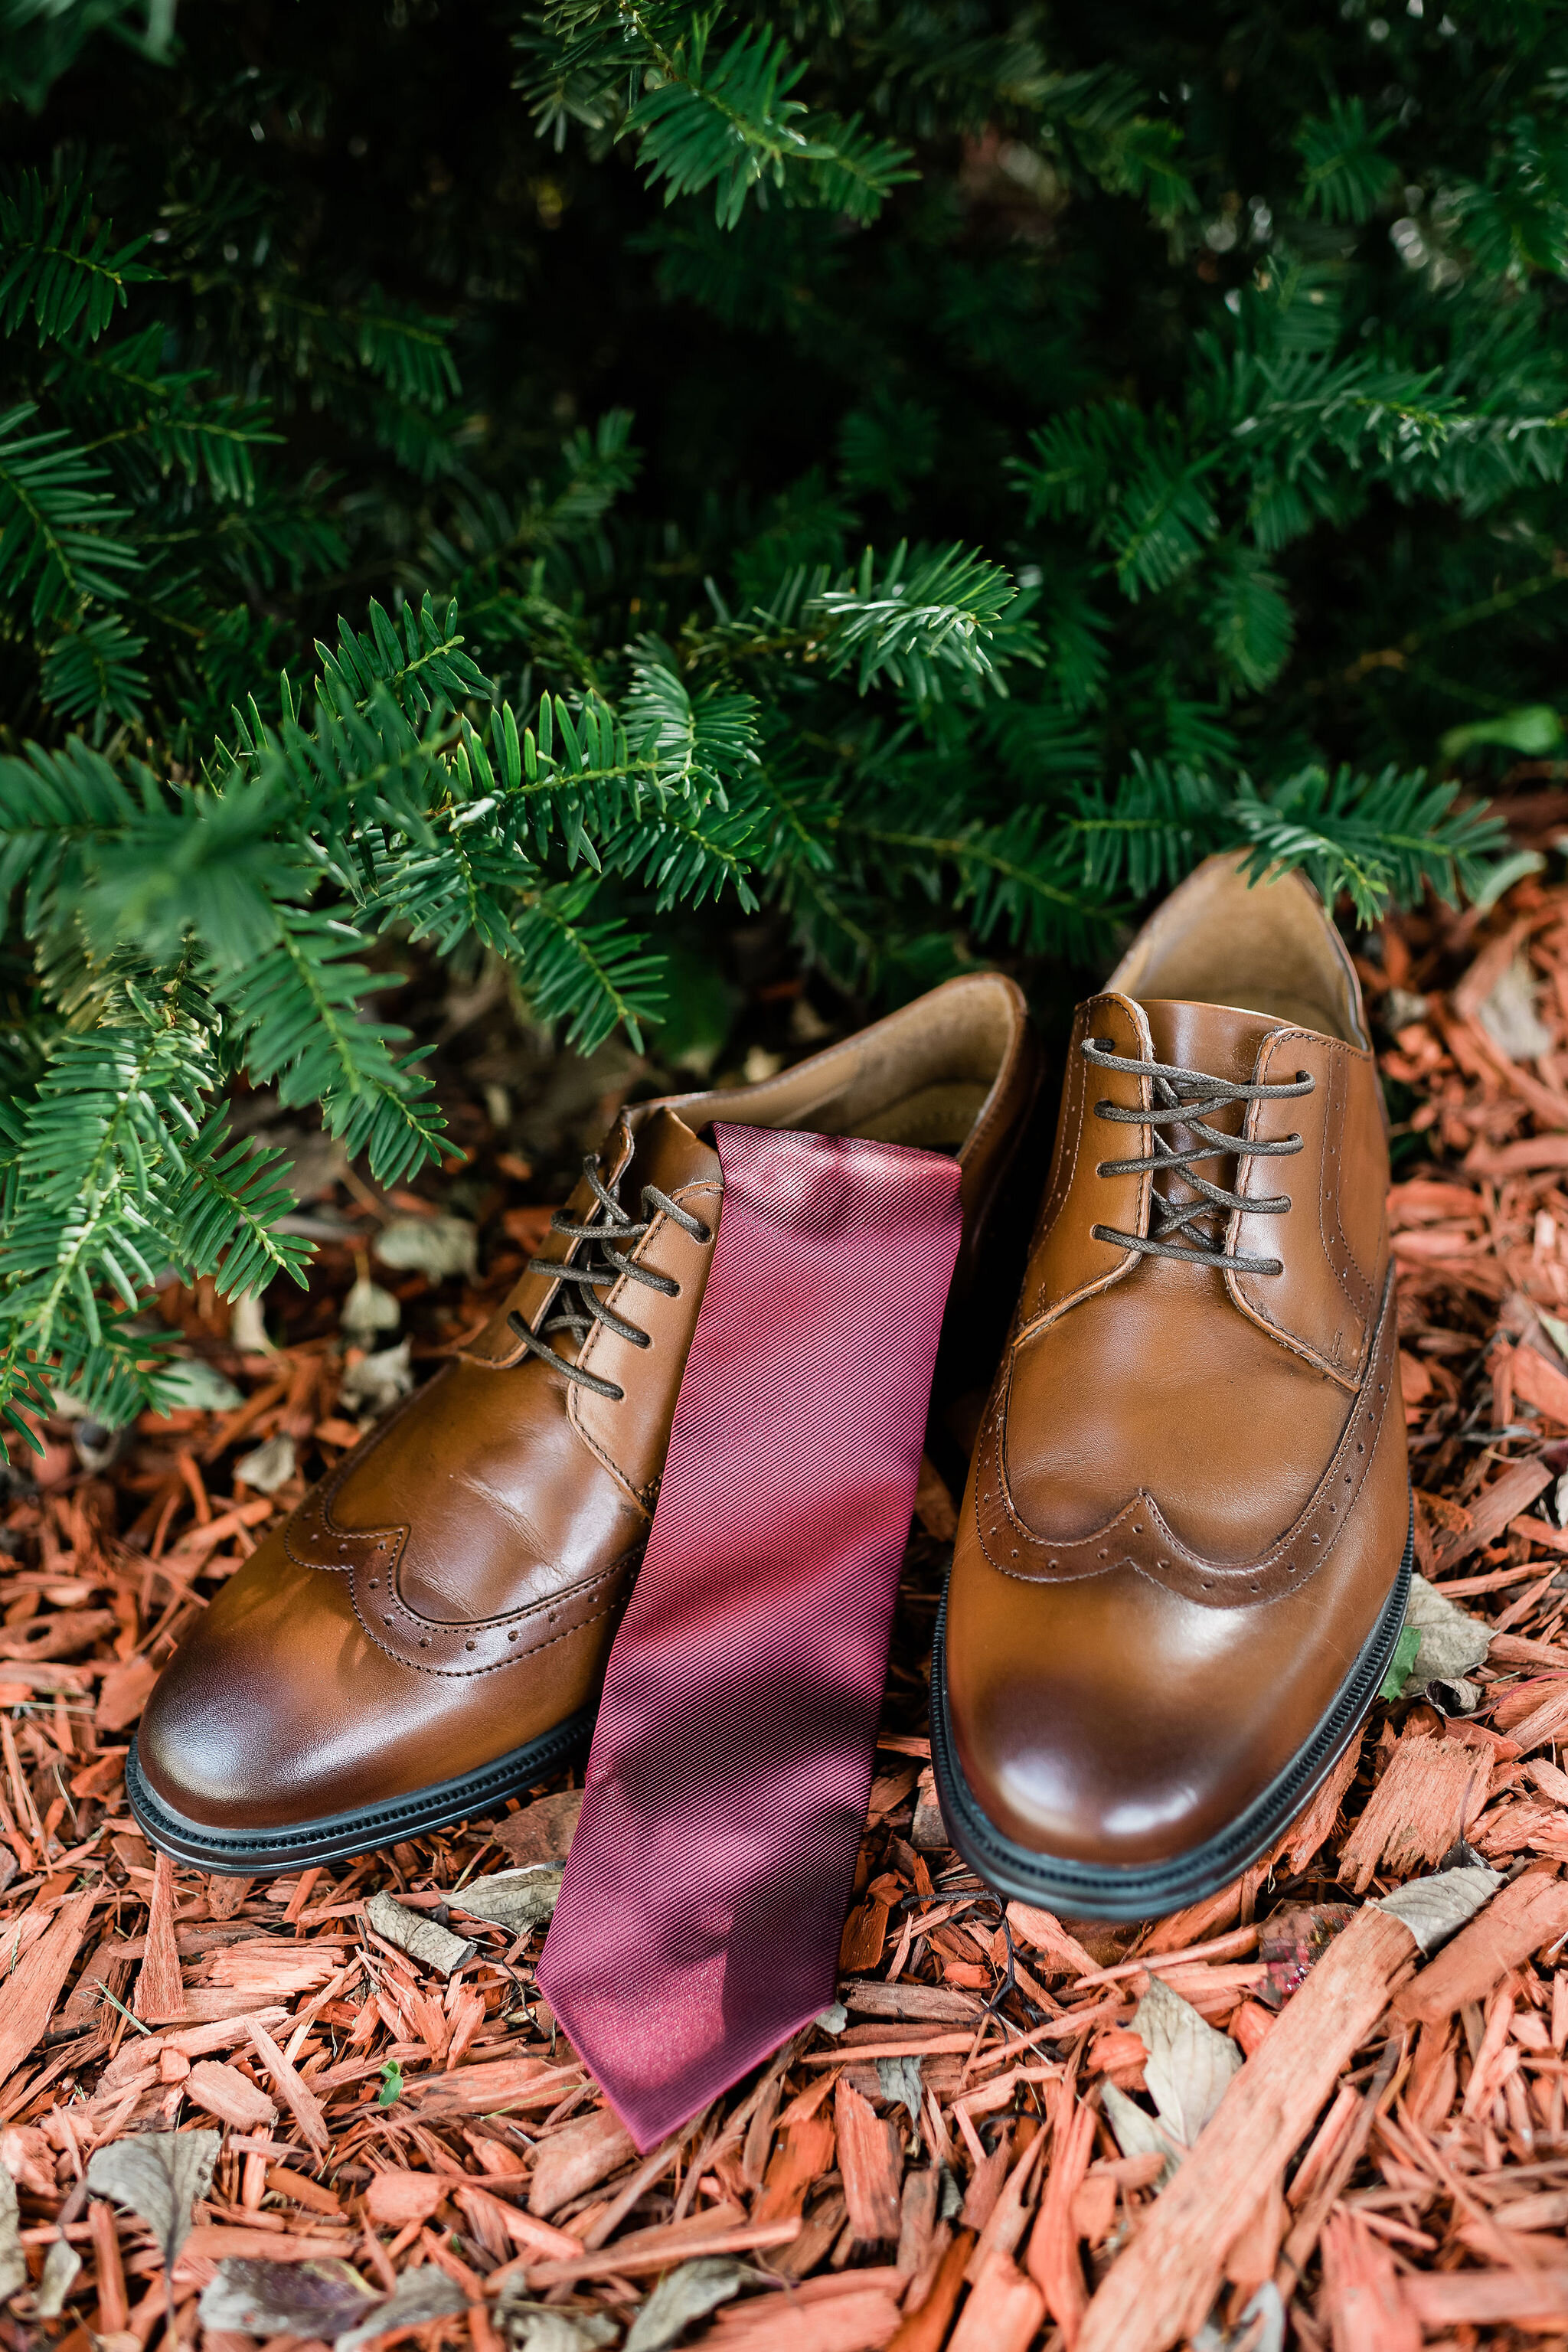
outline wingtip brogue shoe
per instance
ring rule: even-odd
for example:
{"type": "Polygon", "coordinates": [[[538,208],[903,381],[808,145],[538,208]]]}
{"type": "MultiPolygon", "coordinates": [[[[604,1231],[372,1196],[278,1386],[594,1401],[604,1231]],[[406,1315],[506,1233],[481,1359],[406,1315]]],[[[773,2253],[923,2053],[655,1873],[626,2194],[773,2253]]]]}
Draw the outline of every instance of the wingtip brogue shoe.
{"type": "Polygon", "coordinates": [[[647,1539],[684,1367],[722,1213],[722,1169],[707,1130],[712,1121],[805,1129],[954,1152],[960,1161],[965,1237],[955,1296],[973,1277],[1006,1167],[1037,1085],[1037,1053],[1018,989],[999,974],[968,974],[761,1085],[675,1097],[630,1108],[617,1118],[539,1254],[485,1330],[352,1452],[222,1589],[163,1673],[145,1710],[125,1773],[132,1810],[155,1845],[218,1872],[272,1867],[349,1855],[493,1809],[585,1749],[611,1641],[647,1539]]]}
{"type": "Polygon", "coordinates": [[[1242,859],[1212,858],[1170,898],[1074,1024],[1054,1160],[1025,1284],[973,1458],[933,1666],[933,1759],[948,1832],[973,1867],[1009,1895],[1081,1916],[1131,1919],[1168,1912],[1218,1890],[1274,1843],[1335,1761],[1378,1692],[1402,1624],[1409,1575],[1410,1503],[1386,1217],[1387,1155],[1382,1101],[1354,970],[1316,893],[1293,874],[1248,883],[1242,859]]]}

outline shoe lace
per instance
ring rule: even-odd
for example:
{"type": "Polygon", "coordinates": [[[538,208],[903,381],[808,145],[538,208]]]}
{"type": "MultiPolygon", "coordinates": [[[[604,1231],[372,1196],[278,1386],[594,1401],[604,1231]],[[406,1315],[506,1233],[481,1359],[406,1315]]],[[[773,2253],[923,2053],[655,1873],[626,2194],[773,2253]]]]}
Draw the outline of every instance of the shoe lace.
{"type": "Polygon", "coordinates": [[[1208,1116],[1230,1104],[1297,1098],[1313,1091],[1315,1079],[1300,1070],[1294,1082],[1235,1082],[1184,1067],[1116,1054],[1111,1038],[1085,1038],[1082,1054],[1091,1066],[1149,1078],[1153,1097],[1149,1109],[1123,1108],[1103,1099],[1094,1104],[1095,1116],[1118,1123],[1150,1127],[1151,1156],[1102,1161],[1096,1170],[1101,1176],[1178,1171],[1198,1197],[1188,1202],[1177,1202],[1152,1184],[1152,1213],[1157,1222],[1147,1236],[1096,1223],[1091,1229],[1094,1237],[1151,1256],[1204,1265],[1224,1270],[1277,1276],[1284,1271],[1281,1259],[1225,1251],[1223,1241],[1196,1222],[1217,1213],[1287,1213],[1291,1205],[1289,1196],[1245,1197],[1197,1173],[1196,1162],[1223,1155],[1241,1161],[1250,1157],[1291,1156],[1303,1149],[1299,1132],[1277,1140],[1247,1139],[1207,1125],[1208,1116]],[[1194,1140],[1179,1150],[1160,1130],[1181,1126],[1194,1140]]]}
{"type": "Polygon", "coordinates": [[[631,1259],[624,1252],[650,1232],[656,1213],[663,1213],[699,1243],[710,1240],[711,1229],[653,1184],[641,1190],[642,1220],[633,1221],[619,1201],[619,1178],[607,1186],[601,1178],[597,1154],[586,1156],[583,1171],[599,1204],[590,1222],[574,1222],[563,1209],[552,1215],[550,1233],[570,1237],[574,1245],[563,1261],[532,1255],[525,1269],[580,1289],[576,1301],[563,1288],[563,1309],[534,1330],[516,1310],[508,1315],[508,1325],[530,1353],[547,1360],[572,1382],[616,1402],[625,1396],[624,1387],[589,1372],[549,1343],[546,1334],[565,1329],[583,1340],[600,1324],[641,1349],[651,1345],[650,1336],[613,1311],[597,1295],[626,1276],[667,1297],[679,1297],[680,1283],[631,1259]]]}

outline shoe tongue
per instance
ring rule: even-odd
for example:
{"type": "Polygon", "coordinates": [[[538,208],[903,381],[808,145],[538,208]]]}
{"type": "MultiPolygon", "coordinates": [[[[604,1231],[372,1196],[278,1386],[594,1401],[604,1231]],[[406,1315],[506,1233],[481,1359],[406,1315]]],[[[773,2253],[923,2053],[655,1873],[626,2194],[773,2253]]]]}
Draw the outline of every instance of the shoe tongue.
{"type": "MultiPolygon", "coordinates": [[[[1139,999],[1149,1027],[1154,1060],[1209,1076],[1243,1084],[1252,1081],[1263,1041],[1280,1025],[1279,1021],[1247,1010],[1200,1002],[1166,999],[1139,999]]],[[[1203,1114],[1206,1127],[1224,1134],[1241,1135],[1249,1106],[1243,1100],[1216,1107],[1203,1114]]],[[[1209,1181],[1229,1188],[1236,1186],[1238,1164],[1234,1157],[1215,1155],[1196,1164],[1209,1181]]],[[[1180,1171],[1173,1171],[1156,1178],[1157,1187],[1173,1205],[1179,1207],[1194,1200],[1194,1192],[1180,1171]]],[[[1173,1123],[1161,1129],[1165,1141],[1180,1150],[1196,1140],[1186,1127],[1173,1123]]],[[[1210,1239],[1219,1238],[1221,1212],[1215,1211],[1205,1222],[1210,1239]]]]}
{"type": "MultiPolygon", "coordinates": [[[[672,1195],[682,1184],[721,1174],[718,1153],[703,1143],[679,1116],[663,1107],[641,1119],[624,1114],[614,1123],[600,1151],[600,1172],[614,1184],[613,1169],[622,1169],[616,1194],[629,1219],[641,1221],[641,1189],[647,1184],[672,1195]]],[[[462,1350],[478,1362],[500,1364],[521,1360],[522,1352],[507,1319],[513,1310],[536,1328],[551,1286],[548,1275],[524,1273],[482,1332],[462,1350]]],[[[585,1182],[576,1187],[567,1206],[584,1223],[595,1216],[597,1203],[585,1182]]],[[[574,1360],[580,1343],[570,1332],[555,1332],[550,1341],[566,1360],[574,1360]]]]}
{"type": "Polygon", "coordinates": [[[633,1155],[618,1191],[623,1208],[633,1220],[642,1219],[641,1191],[646,1184],[671,1195],[683,1184],[721,1175],[721,1163],[715,1149],[702,1142],[675,1110],[661,1107],[641,1123],[637,1131],[633,1155]]]}
{"type": "MultiPolygon", "coordinates": [[[[1167,999],[1139,999],[1152,1034],[1154,1059],[1242,1084],[1252,1080],[1263,1041],[1282,1024],[1276,1018],[1239,1008],[1205,1003],[1167,999]]],[[[1217,1117],[1212,1124],[1224,1124],[1217,1117]]]]}

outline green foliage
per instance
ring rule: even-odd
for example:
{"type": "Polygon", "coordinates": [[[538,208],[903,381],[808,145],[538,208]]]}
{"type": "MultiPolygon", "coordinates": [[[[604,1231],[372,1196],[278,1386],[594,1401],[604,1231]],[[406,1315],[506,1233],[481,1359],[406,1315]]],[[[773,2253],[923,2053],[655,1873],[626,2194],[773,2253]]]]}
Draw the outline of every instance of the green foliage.
{"type": "Polygon", "coordinates": [[[1330,903],[1347,895],[1360,921],[1371,924],[1391,898],[1408,905],[1429,887],[1448,903],[1482,888],[1500,838],[1497,822],[1481,804],[1459,802],[1459,786],[1387,770],[1376,778],[1311,765],[1262,791],[1243,774],[1228,788],[1211,777],[1142,761],[1113,797],[1091,788],[1068,822],[1082,844],[1086,877],[1100,891],[1125,889],[1134,900],[1173,885],[1198,858],[1242,841],[1253,845],[1248,870],[1258,878],[1275,866],[1303,866],[1330,903]]]}
{"type": "Polygon", "coordinates": [[[718,48],[712,37],[723,10],[663,5],[604,6],[599,0],[557,0],[516,37],[528,62],[518,79],[542,131],[563,144],[569,121],[636,142],[647,184],[663,184],[665,203],[713,189],[715,218],[721,228],[733,228],[752,193],[773,189],[789,202],[824,208],[861,223],[873,220],[894,185],[912,178],[906,149],[862,131],[858,117],[812,116],[804,101],[792,96],[806,68],[767,25],[743,26],[718,48]]]}
{"type": "Polygon", "coordinates": [[[469,981],[494,958],[573,1045],[668,1044],[725,1018],[727,935],[742,917],[860,1003],[898,998],[979,956],[1097,969],[1117,924],[1216,847],[1303,867],[1360,922],[1429,889],[1485,898],[1521,870],[1479,795],[1516,761],[1556,758],[1568,377],[1568,20],[1554,7],[1270,16],[1255,5],[1044,15],[1031,2],[571,0],[279,11],[239,0],[182,15],[107,0],[0,0],[0,877],[9,991],[0,1020],[0,1408],[17,1426],[59,1378],[113,1416],[157,1390],[160,1347],[143,1303],[167,1268],[246,1290],[303,1267],[282,1164],[226,1124],[237,1087],[310,1109],[385,1183],[444,1149],[438,1075],[396,983],[433,958],[469,981]]]}
{"type": "Polygon", "coordinates": [[[1363,223],[1370,218],[1397,176],[1384,144],[1394,125],[1390,120],[1369,123],[1363,100],[1358,94],[1346,100],[1331,97],[1326,117],[1307,119],[1294,139],[1303,164],[1302,191],[1305,206],[1331,222],[1363,223]]]}
{"type": "Polygon", "coordinates": [[[153,275],[134,262],[144,239],[113,252],[108,225],[93,226],[91,200],[78,179],[47,194],[37,173],[24,172],[15,194],[0,195],[0,235],[7,262],[0,279],[0,333],[13,334],[30,312],[39,345],[78,331],[85,341],[95,341],[108,325],[116,308],[124,308],[127,285],[153,275]]]}
{"type": "Polygon", "coordinates": [[[1400,1699],[1415,1665],[1422,1641],[1421,1628],[1406,1625],[1401,1629],[1386,1674],[1377,1694],[1384,1702],[1394,1703],[1400,1699]]]}

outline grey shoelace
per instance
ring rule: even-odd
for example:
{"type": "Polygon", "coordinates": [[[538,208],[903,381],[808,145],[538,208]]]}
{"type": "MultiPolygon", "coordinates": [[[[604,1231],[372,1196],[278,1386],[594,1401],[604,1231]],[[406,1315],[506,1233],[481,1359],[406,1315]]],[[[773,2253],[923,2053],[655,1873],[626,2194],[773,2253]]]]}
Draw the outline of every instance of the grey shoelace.
{"type": "Polygon", "coordinates": [[[1241,1083],[1217,1078],[1200,1071],[1117,1055],[1111,1039],[1087,1038],[1080,1049],[1093,1067],[1149,1077],[1154,1097],[1149,1109],[1125,1108],[1102,1099],[1094,1106],[1095,1115],[1112,1122],[1151,1127],[1152,1156],[1100,1162],[1096,1171],[1101,1175],[1150,1174],[1176,1170],[1199,1197],[1185,1204],[1175,1202],[1152,1184],[1152,1213],[1160,1222],[1146,1236],[1095,1223],[1094,1237],[1149,1256],[1201,1264],[1223,1270],[1276,1276],[1284,1271],[1281,1259],[1229,1253],[1196,1222],[1217,1211],[1227,1218],[1233,1211],[1283,1215],[1291,1205],[1289,1196],[1245,1197],[1197,1173],[1196,1162],[1223,1155],[1240,1160],[1256,1156],[1290,1156],[1303,1149],[1300,1133],[1274,1141],[1248,1140],[1208,1126],[1207,1116],[1229,1104],[1296,1098],[1312,1092],[1315,1080],[1299,1070],[1295,1083],[1241,1083]],[[1174,1125],[1185,1129],[1195,1140],[1177,1150],[1159,1130],[1174,1125]]]}
{"type": "Polygon", "coordinates": [[[680,1284],[622,1254],[651,1230],[655,1212],[663,1213],[696,1241],[707,1242],[711,1229],[652,1184],[641,1191],[642,1221],[631,1219],[618,1199],[619,1181],[607,1187],[600,1177],[596,1154],[584,1159],[584,1171],[603,1213],[593,1223],[574,1223],[563,1209],[552,1215],[551,1233],[571,1237],[574,1246],[564,1261],[531,1256],[526,1269],[580,1287],[575,1312],[570,1305],[534,1330],[516,1310],[508,1315],[508,1325],[531,1353],[546,1360],[573,1382],[616,1402],[625,1397],[624,1388],[587,1371],[550,1345],[545,1334],[568,1329],[582,1341],[598,1323],[641,1349],[651,1344],[648,1335],[610,1309],[596,1295],[626,1276],[668,1297],[679,1296],[680,1284]]]}

